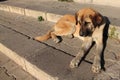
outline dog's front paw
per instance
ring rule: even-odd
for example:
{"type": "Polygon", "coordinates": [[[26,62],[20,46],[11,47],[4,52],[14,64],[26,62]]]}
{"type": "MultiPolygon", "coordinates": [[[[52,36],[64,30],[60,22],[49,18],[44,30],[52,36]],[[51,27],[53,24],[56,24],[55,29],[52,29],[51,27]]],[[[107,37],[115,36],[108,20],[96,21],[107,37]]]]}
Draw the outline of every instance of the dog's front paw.
{"type": "Polygon", "coordinates": [[[78,59],[74,58],[70,63],[70,68],[74,68],[79,66],[79,62],[80,62],[78,59]]]}
{"type": "Polygon", "coordinates": [[[94,73],[100,73],[101,69],[101,65],[97,65],[93,64],[92,67],[93,74],[94,73]]]}

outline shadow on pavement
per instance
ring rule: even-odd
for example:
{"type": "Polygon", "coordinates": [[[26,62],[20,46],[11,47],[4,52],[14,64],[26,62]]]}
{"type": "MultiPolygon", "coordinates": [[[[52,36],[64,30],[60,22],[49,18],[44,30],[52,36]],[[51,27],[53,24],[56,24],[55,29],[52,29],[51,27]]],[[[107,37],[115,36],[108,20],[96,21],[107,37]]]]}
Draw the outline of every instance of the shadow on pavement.
{"type": "Polygon", "coordinates": [[[0,2],[6,1],[8,0],[0,0],[0,2]]]}

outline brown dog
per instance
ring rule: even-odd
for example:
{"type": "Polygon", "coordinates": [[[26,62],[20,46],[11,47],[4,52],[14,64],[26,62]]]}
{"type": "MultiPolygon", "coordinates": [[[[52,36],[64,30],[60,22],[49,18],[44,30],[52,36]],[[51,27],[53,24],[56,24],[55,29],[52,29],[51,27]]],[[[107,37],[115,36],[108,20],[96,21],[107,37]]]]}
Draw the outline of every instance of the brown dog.
{"type": "Polygon", "coordinates": [[[67,36],[71,38],[73,37],[77,37],[81,39],[83,39],[83,37],[79,36],[79,32],[80,28],[79,23],[77,26],[76,23],[75,16],[73,15],[64,15],[64,16],[60,18],[60,21],[59,19],[55,25],[54,25],[52,29],[48,31],[45,35],[36,37],[35,39],[39,41],[43,41],[47,40],[51,38],[57,43],[61,41],[60,40],[57,36],[67,36]]]}
{"type": "Polygon", "coordinates": [[[99,73],[101,69],[101,54],[103,50],[103,34],[104,28],[106,24],[106,20],[105,19],[101,14],[94,10],[90,8],[86,8],[86,9],[79,10],[76,14],[75,16],[76,20],[76,25],[79,24],[80,24],[81,28],[80,26],[80,36],[83,36],[84,37],[84,41],[82,45],[82,51],[77,54],[75,58],[71,61],[70,66],[71,68],[78,67],[78,66],[81,61],[83,57],[89,50],[92,45],[93,42],[95,42],[97,46],[96,47],[95,55],[92,67],[92,71],[95,73],[99,73]]]}
{"type": "Polygon", "coordinates": [[[59,20],[58,21],[50,31],[48,31],[48,33],[42,36],[36,37],[35,39],[39,41],[49,40],[47,39],[51,38],[54,39],[55,42],[60,42],[60,40],[56,37],[59,36],[64,36],[77,37],[82,40],[84,41],[82,45],[82,52],[79,52],[74,59],[70,62],[70,66],[71,68],[78,67],[78,66],[81,61],[83,57],[88,51],[92,45],[93,42],[95,41],[97,45],[96,50],[96,52],[94,60],[92,67],[92,71],[96,73],[99,73],[101,69],[101,63],[100,65],[101,59],[100,57],[103,49],[103,30],[106,22],[105,21],[104,17],[99,13],[94,10],[89,8],[84,8],[86,9],[83,9],[79,11],[74,15],[76,16],[70,15],[66,15],[64,16],[59,20]]]}

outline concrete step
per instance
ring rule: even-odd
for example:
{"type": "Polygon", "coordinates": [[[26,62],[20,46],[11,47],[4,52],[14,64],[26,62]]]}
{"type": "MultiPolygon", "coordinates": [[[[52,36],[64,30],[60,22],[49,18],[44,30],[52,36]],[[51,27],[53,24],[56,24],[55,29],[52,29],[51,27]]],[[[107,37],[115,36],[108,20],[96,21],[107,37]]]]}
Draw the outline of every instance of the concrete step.
{"type": "Polygon", "coordinates": [[[47,0],[4,0],[6,1],[1,1],[0,4],[0,10],[1,10],[17,13],[28,16],[32,16],[33,17],[38,18],[38,16],[43,16],[44,19],[48,21],[53,21],[53,22],[57,21],[60,17],[61,15],[68,14],[75,14],[79,9],[88,7],[93,8],[98,11],[103,15],[108,17],[110,20],[112,25],[120,26],[120,17],[119,12],[120,14],[120,8],[118,7],[107,6],[101,5],[89,4],[85,4],[73,2],[70,3],[66,2],[60,2],[56,0],[51,0],[53,1],[47,0]]]}
{"type": "MultiPolygon", "coordinates": [[[[94,75],[91,71],[91,66],[94,55],[93,55],[95,48],[94,46],[86,58],[82,63],[79,68],[74,69],[70,69],[69,66],[69,64],[72,59],[78,52],[81,46],[81,42],[82,43],[79,39],[76,38],[72,39],[63,38],[63,40],[61,43],[57,44],[54,43],[51,39],[45,42],[38,42],[34,40],[33,41],[33,37],[44,34],[47,30],[49,30],[54,23],[46,21],[40,22],[37,19],[20,15],[11,13],[3,12],[0,11],[0,51],[2,52],[13,60],[18,64],[25,70],[31,74],[39,80],[92,80],[98,77],[99,73],[98,75],[94,75]]],[[[120,48],[119,42],[113,39],[109,39],[108,42],[107,47],[106,47],[104,56],[106,61],[105,66],[107,68],[116,62],[116,60],[119,56],[120,48]]],[[[109,73],[105,72],[107,74],[102,76],[105,78],[109,76],[113,78],[115,77],[111,75],[109,75],[110,71],[109,73]]],[[[100,76],[99,79],[101,78],[100,76]]]]}
{"type": "Polygon", "coordinates": [[[5,55],[3,54],[5,53],[0,52],[0,80],[38,80],[36,79],[27,72],[22,69],[21,66],[18,65],[12,60],[5,55]]]}
{"type": "Polygon", "coordinates": [[[114,32],[116,32],[113,34],[117,35],[117,39],[120,39],[120,26],[119,28],[120,24],[120,16],[119,14],[120,8],[109,6],[104,6],[89,4],[82,4],[73,2],[71,3],[65,2],[61,2],[54,0],[55,1],[45,0],[37,0],[39,1],[33,0],[8,0],[6,1],[1,1],[0,4],[0,10],[5,11],[6,11],[19,14],[27,16],[33,17],[37,19],[40,17],[41,17],[46,21],[56,22],[62,15],[67,14],[72,14],[74,15],[79,9],[87,7],[90,7],[98,11],[103,15],[109,18],[111,25],[110,23],[110,28],[109,32],[112,32],[112,28],[116,28],[114,32]]]}

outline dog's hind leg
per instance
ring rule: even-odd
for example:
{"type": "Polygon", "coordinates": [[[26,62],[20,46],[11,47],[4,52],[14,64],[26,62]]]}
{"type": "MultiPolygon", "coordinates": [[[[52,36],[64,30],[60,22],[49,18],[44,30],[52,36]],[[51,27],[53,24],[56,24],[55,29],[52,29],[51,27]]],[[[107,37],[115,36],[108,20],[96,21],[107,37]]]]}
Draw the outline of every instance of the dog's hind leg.
{"type": "Polygon", "coordinates": [[[55,33],[56,32],[51,32],[51,38],[57,43],[61,42],[61,41],[57,36],[55,33]]]}
{"type": "Polygon", "coordinates": [[[71,39],[75,37],[74,36],[73,34],[70,34],[66,36],[71,39]]]}

